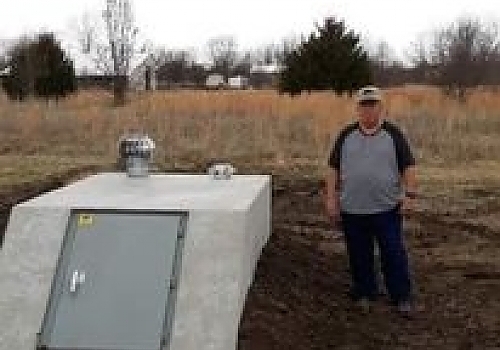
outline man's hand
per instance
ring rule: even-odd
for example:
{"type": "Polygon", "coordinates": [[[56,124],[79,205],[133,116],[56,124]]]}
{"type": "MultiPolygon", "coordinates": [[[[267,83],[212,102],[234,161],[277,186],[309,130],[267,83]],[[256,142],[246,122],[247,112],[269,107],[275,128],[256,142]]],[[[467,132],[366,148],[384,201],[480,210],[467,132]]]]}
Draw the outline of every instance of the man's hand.
{"type": "Polygon", "coordinates": [[[324,197],[326,214],[334,228],[339,229],[341,220],[340,209],[340,199],[338,191],[337,191],[340,186],[340,181],[339,177],[338,170],[334,169],[329,169],[328,173],[326,177],[324,193],[324,197]]]}
{"type": "Polygon", "coordinates": [[[405,191],[400,201],[401,209],[401,213],[406,216],[410,215],[414,211],[415,207],[415,200],[418,196],[417,192],[416,173],[416,166],[410,166],[404,170],[402,176],[403,184],[405,191]]]}
{"type": "Polygon", "coordinates": [[[341,221],[340,208],[340,201],[338,197],[339,196],[330,196],[325,199],[325,205],[326,213],[333,227],[337,229],[340,228],[341,221]]]}
{"type": "Polygon", "coordinates": [[[401,214],[405,215],[406,216],[410,215],[415,209],[415,198],[411,198],[408,196],[404,195],[401,200],[400,202],[401,214]]]}

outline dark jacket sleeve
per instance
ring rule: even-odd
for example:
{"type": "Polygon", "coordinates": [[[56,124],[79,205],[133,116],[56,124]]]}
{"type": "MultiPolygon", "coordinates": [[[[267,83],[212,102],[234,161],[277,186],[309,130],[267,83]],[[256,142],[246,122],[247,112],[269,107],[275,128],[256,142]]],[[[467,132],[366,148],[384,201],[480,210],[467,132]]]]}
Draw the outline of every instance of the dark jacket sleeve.
{"type": "Polygon", "coordinates": [[[349,134],[358,128],[358,123],[352,123],[342,129],[337,136],[331,150],[328,162],[329,167],[338,170],[340,169],[340,164],[342,152],[342,147],[345,140],[349,134]]]}
{"type": "Polygon", "coordinates": [[[389,122],[385,122],[384,126],[387,131],[391,136],[394,142],[395,146],[397,160],[399,172],[402,173],[409,167],[414,166],[416,163],[415,158],[408,140],[402,131],[396,125],[389,122]]]}

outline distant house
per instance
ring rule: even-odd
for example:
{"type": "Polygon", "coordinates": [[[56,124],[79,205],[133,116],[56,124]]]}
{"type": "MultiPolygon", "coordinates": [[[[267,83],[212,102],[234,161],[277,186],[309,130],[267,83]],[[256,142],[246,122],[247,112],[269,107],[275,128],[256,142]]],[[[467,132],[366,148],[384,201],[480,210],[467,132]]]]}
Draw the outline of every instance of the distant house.
{"type": "Polygon", "coordinates": [[[75,75],[78,89],[82,90],[101,89],[110,90],[113,86],[113,76],[102,71],[96,68],[96,64],[91,55],[83,53],[75,49],[67,48],[66,49],[74,65],[75,75]]]}
{"type": "MultiPolygon", "coordinates": [[[[0,68],[0,85],[6,76],[7,77],[10,73],[10,71],[11,67],[5,67],[4,69],[0,68]]],[[[1,91],[1,87],[0,87],[0,91],[1,91]]]]}
{"type": "Polygon", "coordinates": [[[237,90],[243,89],[247,89],[249,86],[249,78],[239,75],[238,76],[232,77],[228,79],[228,88],[233,89],[239,89],[237,90]]]}
{"type": "Polygon", "coordinates": [[[76,80],[78,89],[83,90],[91,90],[95,89],[112,90],[114,81],[114,76],[110,75],[95,75],[87,74],[89,75],[82,74],[78,74],[80,75],[76,75],[76,80]]]}
{"type": "Polygon", "coordinates": [[[194,62],[190,62],[182,60],[171,60],[158,65],[156,71],[157,89],[191,89],[206,88],[206,79],[208,74],[203,66],[194,62]]]}
{"type": "Polygon", "coordinates": [[[157,90],[157,77],[154,59],[152,57],[148,57],[143,59],[141,63],[136,66],[133,70],[130,76],[129,85],[130,88],[137,91],[146,90],[157,90]]]}
{"type": "Polygon", "coordinates": [[[285,67],[281,65],[275,64],[270,64],[268,65],[255,65],[251,67],[250,71],[250,75],[249,82],[252,87],[257,89],[270,88],[276,88],[279,82],[279,77],[281,73],[285,67]]]}
{"type": "Polygon", "coordinates": [[[7,66],[2,69],[0,69],[0,77],[4,77],[9,75],[10,73],[11,67],[7,66]]]}
{"type": "Polygon", "coordinates": [[[224,77],[222,74],[212,73],[214,74],[209,74],[206,80],[206,84],[205,85],[207,89],[221,89],[225,88],[226,84],[224,77]]]}

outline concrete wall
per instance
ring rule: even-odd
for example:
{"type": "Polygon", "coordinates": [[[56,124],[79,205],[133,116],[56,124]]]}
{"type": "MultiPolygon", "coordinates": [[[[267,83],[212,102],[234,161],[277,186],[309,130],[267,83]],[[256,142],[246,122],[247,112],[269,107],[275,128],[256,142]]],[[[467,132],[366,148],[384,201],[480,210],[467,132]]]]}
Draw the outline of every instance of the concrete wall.
{"type": "Polygon", "coordinates": [[[126,185],[126,180],[95,177],[55,191],[14,208],[8,226],[3,248],[0,252],[0,350],[33,350],[35,337],[40,328],[71,208],[101,208],[130,209],[139,204],[141,209],[181,210],[189,213],[187,232],[182,258],[170,350],[203,349],[232,350],[236,348],[238,328],[248,289],[252,282],[258,258],[270,235],[271,186],[269,177],[235,177],[234,182],[207,183],[209,191],[205,197],[201,186],[196,192],[189,183],[197,179],[189,176],[178,179],[186,191],[170,182],[178,180],[167,177],[154,179],[156,185],[126,185]],[[161,195],[162,181],[168,182],[166,193],[171,193],[176,188],[175,196],[161,195]],[[93,187],[97,188],[95,196],[88,192],[93,187]],[[116,188],[110,189],[107,181],[114,183],[116,188]],[[116,202],[109,198],[115,196],[110,191],[116,191],[116,202]],[[139,194],[143,196],[134,201],[139,194]]]}
{"type": "Polygon", "coordinates": [[[172,342],[171,350],[197,349],[232,350],[236,348],[238,330],[248,290],[253,281],[256,266],[262,250],[270,236],[270,227],[271,191],[270,186],[266,186],[256,196],[246,210],[220,212],[216,214],[199,211],[193,212],[188,224],[188,234],[184,250],[180,287],[178,291],[172,342]]]}
{"type": "Polygon", "coordinates": [[[4,244],[0,253],[0,350],[34,350],[35,336],[39,331],[60,249],[69,214],[69,210],[62,208],[42,208],[14,207],[9,222],[4,244]]]}

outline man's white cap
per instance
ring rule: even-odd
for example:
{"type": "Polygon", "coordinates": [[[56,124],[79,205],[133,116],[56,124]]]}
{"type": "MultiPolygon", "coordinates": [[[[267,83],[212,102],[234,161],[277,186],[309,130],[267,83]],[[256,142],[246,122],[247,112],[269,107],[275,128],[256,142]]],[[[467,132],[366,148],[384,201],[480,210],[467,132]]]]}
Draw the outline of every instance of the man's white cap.
{"type": "Polygon", "coordinates": [[[359,90],[357,96],[357,102],[360,103],[366,101],[378,101],[378,102],[382,101],[382,95],[379,89],[373,85],[369,85],[369,86],[364,87],[359,90]]]}

